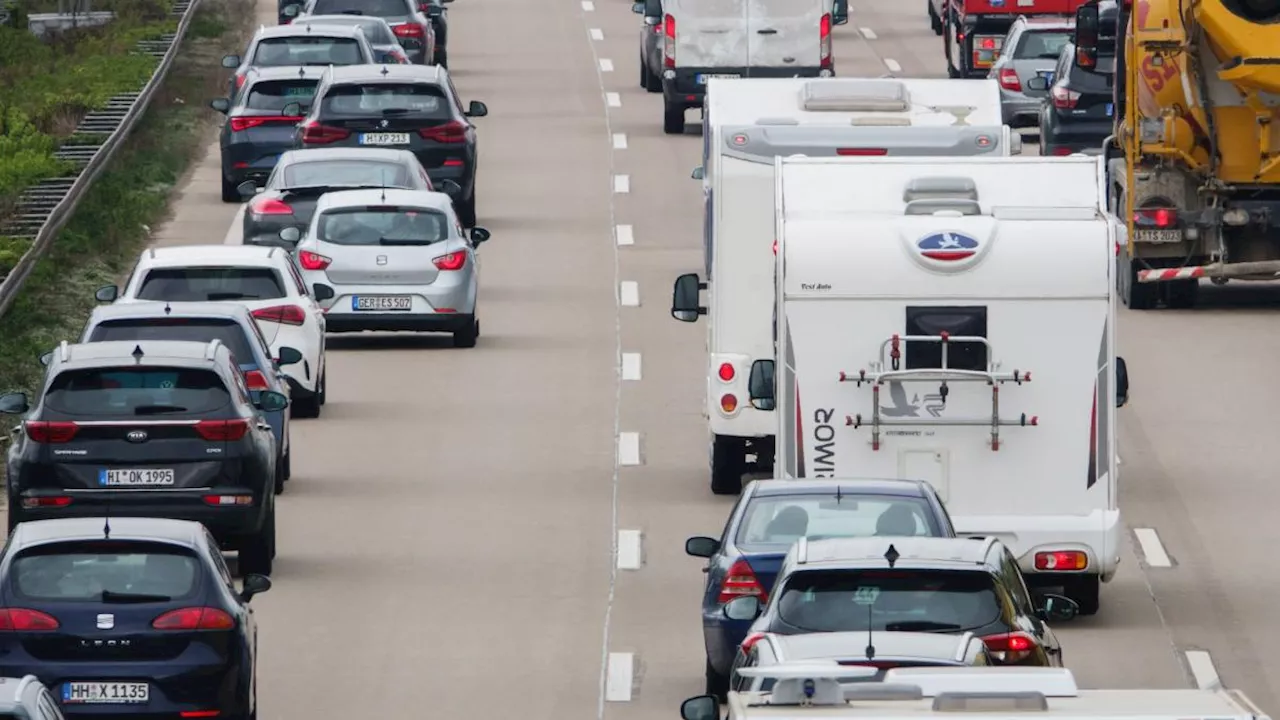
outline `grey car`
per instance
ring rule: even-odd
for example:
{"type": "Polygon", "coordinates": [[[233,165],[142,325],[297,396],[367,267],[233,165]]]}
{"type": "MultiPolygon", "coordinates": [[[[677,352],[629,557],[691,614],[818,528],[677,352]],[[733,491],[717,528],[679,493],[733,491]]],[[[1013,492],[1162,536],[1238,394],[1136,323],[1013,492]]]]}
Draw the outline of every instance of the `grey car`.
{"type": "Polygon", "coordinates": [[[640,55],[640,86],[650,93],[660,93],[662,89],[663,53],[663,27],[660,20],[663,16],[662,0],[644,0],[633,4],[633,12],[642,15],[644,22],[641,32],[640,55]]]}
{"type": "Polygon", "coordinates": [[[999,81],[1003,122],[1012,127],[1037,126],[1041,107],[1048,96],[1047,86],[1053,84],[1052,75],[1062,47],[1071,40],[1074,24],[1074,19],[1059,16],[1030,18],[1023,16],[1014,21],[988,77],[999,81]],[[1029,82],[1038,76],[1046,79],[1045,83],[1031,83],[1037,88],[1029,87],[1029,82]]]}
{"type": "Polygon", "coordinates": [[[490,238],[487,229],[475,228],[466,237],[448,196],[442,193],[394,189],[336,191],[322,196],[305,237],[296,228],[287,228],[280,234],[284,240],[299,240],[296,251],[307,285],[312,287],[325,312],[328,332],[395,331],[452,333],[455,347],[474,347],[480,331],[477,303],[479,272],[475,247],[490,238]]]}
{"type": "Polygon", "coordinates": [[[290,25],[260,28],[251,39],[244,56],[228,55],[222,58],[222,67],[235,70],[229,81],[228,97],[234,97],[245,83],[248,70],[253,67],[343,66],[375,63],[374,51],[364,33],[356,26],[313,25],[303,22],[290,25]]]}
{"type": "Polygon", "coordinates": [[[0,678],[0,717],[18,720],[63,720],[64,716],[49,690],[32,674],[20,678],[10,677],[0,678]]]}
{"type": "Polygon", "coordinates": [[[442,3],[430,0],[307,0],[301,11],[301,15],[357,14],[382,18],[392,27],[393,32],[413,64],[447,65],[446,38],[447,14],[442,3]]]}
{"type": "Polygon", "coordinates": [[[347,14],[332,14],[328,15],[309,15],[298,18],[296,22],[304,22],[314,25],[323,25],[356,26],[363,32],[371,45],[375,55],[375,61],[381,63],[409,64],[411,61],[387,21],[381,17],[347,14]]]}

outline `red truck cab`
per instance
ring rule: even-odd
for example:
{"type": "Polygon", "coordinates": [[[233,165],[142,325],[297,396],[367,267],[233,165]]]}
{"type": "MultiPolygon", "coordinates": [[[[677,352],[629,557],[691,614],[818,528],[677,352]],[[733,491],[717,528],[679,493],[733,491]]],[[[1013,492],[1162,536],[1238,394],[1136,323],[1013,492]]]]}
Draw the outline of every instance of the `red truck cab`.
{"type": "Polygon", "coordinates": [[[1009,27],[1018,16],[1056,15],[1071,16],[1086,0],[928,0],[931,23],[943,39],[944,54],[947,60],[948,76],[952,78],[985,78],[999,54],[1009,27]]]}

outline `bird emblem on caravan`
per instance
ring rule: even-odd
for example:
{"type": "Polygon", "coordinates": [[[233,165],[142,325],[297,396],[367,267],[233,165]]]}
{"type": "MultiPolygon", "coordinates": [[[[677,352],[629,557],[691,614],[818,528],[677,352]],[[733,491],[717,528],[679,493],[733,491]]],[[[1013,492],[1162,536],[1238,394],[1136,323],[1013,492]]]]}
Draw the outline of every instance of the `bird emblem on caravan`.
{"type": "Polygon", "coordinates": [[[980,245],[976,239],[960,233],[950,232],[941,232],[928,235],[917,241],[916,246],[921,256],[931,260],[948,262],[962,260],[970,258],[976,254],[980,245]]]}
{"type": "MultiPolygon", "coordinates": [[[[906,390],[900,381],[889,381],[889,396],[892,406],[881,405],[881,413],[888,417],[918,417],[922,405],[920,396],[916,394],[908,401],[906,390]]],[[[940,393],[926,394],[923,399],[923,409],[933,417],[940,417],[945,406],[940,393]]]]}

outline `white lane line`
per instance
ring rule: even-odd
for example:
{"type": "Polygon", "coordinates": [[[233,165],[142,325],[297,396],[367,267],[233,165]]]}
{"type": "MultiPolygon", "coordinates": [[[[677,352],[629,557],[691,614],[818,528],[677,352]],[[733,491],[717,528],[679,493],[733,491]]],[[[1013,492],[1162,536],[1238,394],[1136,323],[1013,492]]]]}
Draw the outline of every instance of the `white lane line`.
{"type": "Polygon", "coordinates": [[[634,653],[618,652],[620,653],[609,653],[606,685],[605,700],[609,702],[630,702],[632,698],[632,688],[634,669],[634,653]]]}
{"type": "Polygon", "coordinates": [[[620,224],[616,226],[615,235],[617,246],[630,246],[634,245],[634,235],[633,226],[626,224],[620,224]]]}
{"type": "Polygon", "coordinates": [[[595,10],[595,6],[593,2],[585,0],[581,4],[582,9],[585,11],[590,12],[595,10]]]}
{"type": "Polygon", "coordinates": [[[637,281],[622,281],[619,286],[619,300],[621,305],[625,307],[638,307],[640,304],[638,285],[637,281]]]}
{"type": "Polygon", "coordinates": [[[603,58],[598,61],[600,70],[602,72],[613,72],[614,68],[612,60],[607,58],[603,58]]]}
{"type": "Polygon", "coordinates": [[[606,102],[609,107],[621,107],[621,98],[619,93],[613,92],[605,92],[606,102]]]}
{"type": "Polygon", "coordinates": [[[640,353],[622,353],[622,365],[621,369],[622,379],[628,381],[639,381],[642,376],[642,365],[640,353]]]}
{"type": "Polygon", "coordinates": [[[618,466],[635,466],[640,465],[640,445],[639,434],[635,432],[620,432],[618,435],[618,466]]]}
{"type": "Polygon", "coordinates": [[[614,133],[612,136],[613,149],[618,150],[622,150],[627,149],[628,145],[627,137],[625,133],[614,133]]]}
{"type": "Polygon", "coordinates": [[[895,60],[891,58],[885,58],[883,62],[890,72],[896,73],[902,71],[902,66],[895,60]]]}
{"type": "Polygon", "coordinates": [[[640,530],[620,530],[618,534],[617,567],[621,570],[640,570],[642,563],[642,535],[640,530]]]}
{"type": "Polygon", "coordinates": [[[877,36],[873,30],[869,28],[864,27],[859,29],[861,35],[867,40],[876,40],[877,36]]]}
{"type": "Polygon", "coordinates": [[[1197,686],[1201,689],[1216,689],[1222,687],[1222,683],[1209,653],[1204,651],[1185,651],[1187,662],[1197,686]]]}
{"type": "Polygon", "coordinates": [[[614,192],[622,194],[629,193],[630,185],[629,175],[615,175],[613,181],[613,186],[614,192]]]}
{"type": "Polygon", "coordinates": [[[238,209],[224,238],[224,244],[229,245],[236,245],[243,244],[243,217],[247,209],[248,203],[244,203],[238,209]]]}
{"type": "Polygon", "coordinates": [[[604,37],[602,29],[596,28],[592,28],[589,30],[589,34],[592,40],[600,41],[604,39],[604,37]]]}
{"type": "Polygon", "coordinates": [[[1133,531],[1142,549],[1147,565],[1151,567],[1167,568],[1172,566],[1172,562],[1163,545],[1155,529],[1147,528],[1135,528],[1133,531]]]}

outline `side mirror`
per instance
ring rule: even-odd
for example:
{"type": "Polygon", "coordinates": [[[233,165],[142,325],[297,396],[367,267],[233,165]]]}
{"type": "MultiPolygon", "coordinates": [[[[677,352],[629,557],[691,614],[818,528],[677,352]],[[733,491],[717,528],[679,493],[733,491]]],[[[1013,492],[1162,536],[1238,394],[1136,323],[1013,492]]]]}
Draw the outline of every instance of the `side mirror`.
{"type": "Polygon", "coordinates": [[[256,406],[264,412],[276,412],[281,411],[289,406],[289,401],[288,397],[281,393],[273,391],[265,390],[260,393],[256,406]]]}
{"type": "Polygon", "coordinates": [[[718,713],[719,709],[718,700],[713,695],[703,695],[687,699],[681,703],[680,713],[683,720],[719,720],[718,713]]]}
{"type": "Polygon", "coordinates": [[[95,299],[99,302],[109,303],[115,301],[119,296],[119,290],[117,286],[111,285],[99,288],[95,293],[95,299]]]}
{"type": "Polygon", "coordinates": [[[1129,398],[1129,379],[1126,362],[1123,357],[1117,357],[1115,364],[1116,404],[1118,408],[1126,406],[1129,398]]]}
{"type": "Polygon", "coordinates": [[[654,27],[661,25],[663,19],[658,16],[646,16],[644,19],[644,25],[654,27]]]}
{"type": "Polygon", "coordinates": [[[280,348],[279,355],[276,361],[279,366],[286,366],[296,364],[303,361],[303,356],[301,352],[294,348],[285,346],[280,348]]]}
{"type": "Polygon", "coordinates": [[[848,23],[849,15],[848,0],[835,0],[832,15],[832,21],[834,25],[843,25],[848,23]]]}
{"type": "Polygon", "coordinates": [[[335,297],[335,292],[333,288],[327,285],[317,283],[312,286],[313,295],[317,301],[324,301],[329,300],[335,297]]]}
{"type": "Polygon", "coordinates": [[[242,198],[251,197],[261,191],[253,181],[244,181],[235,188],[242,198]]]}
{"type": "Polygon", "coordinates": [[[264,593],[270,590],[272,586],[271,579],[267,576],[259,574],[249,574],[244,577],[240,594],[241,601],[249,602],[253,596],[264,593]]]}
{"type": "Polygon", "coordinates": [[[301,6],[294,4],[283,7],[282,13],[285,17],[294,18],[298,16],[301,12],[301,6]]]}
{"type": "Polygon", "coordinates": [[[703,166],[698,166],[693,169],[691,173],[691,179],[699,180],[703,180],[705,177],[705,170],[703,166]]]}
{"type": "Polygon", "coordinates": [[[51,362],[53,358],[53,352],[46,352],[39,356],[38,360],[42,366],[48,366],[51,362]]]}
{"type": "Polygon", "coordinates": [[[701,290],[706,288],[706,284],[701,282],[696,273],[689,273],[680,276],[674,281],[671,312],[672,317],[683,322],[696,322],[699,316],[707,314],[707,308],[699,304],[701,290]]]}
{"type": "Polygon", "coordinates": [[[751,405],[755,408],[762,411],[773,411],[776,405],[775,396],[775,360],[755,360],[751,366],[748,383],[748,394],[751,405]]]}
{"type": "Polygon", "coordinates": [[[289,116],[294,117],[303,115],[301,104],[297,102],[290,102],[283,107],[281,111],[281,116],[289,116]]]}
{"type": "Polygon", "coordinates": [[[459,197],[462,192],[461,186],[455,181],[446,179],[439,182],[437,187],[438,191],[442,192],[452,197],[459,197]]]}
{"type": "Polygon", "coordinates": [[[229,69],[236,69],[241,65],[242,59],[236,55],[227,55],[222,58],[221,63],[221,67],[229,69]]]}
{"type": "Polygon", "coordinates": [[[302,237],[302,232],[297,226],[289,226],[281,229],[278,233],[278,237],[282,240],[289,243],[298,243],[302,237]]]}
{"type": "Polygon", "coordinates": [[[757,618],[761,609],[759,598],[755,596],[745,595],[730,601],[723,606],[722,611],[725,617],[732,620],[749,621],[757,618]]]}
{"type": "Polygon", "coordinates": [[[441,3],[447,4],[451,3],[455,0],[440,0],[443,2],[441,3]]]}
{"type": "Polygon", "coordinates": [[[636,14],[644,14],[645,8],[645,2],[634,2],[631,7],[632,12],[636,14]]]}
{"type": "Polygon", "coordinates": [[[230,103],[228,99],[224,98],[219,98],[209,101],[210,108],[220,113],[227,114],[230,109],[230,103]]]}
{"type": "Polygon", "coordinates": [[[483,102],[472,100],[469,104],[467,112],[464,114],[468,117],[478,118],[487,116],[488,112],[487,104],[486,106],[483,102]]]}
{"type": "Polygon", "coordinates": [[[707,537],[693,537],[686,540],[685,547],[686,554],[695,557],[709,558],[715,554],[720,548],[720,541],[707,537]]]}
{"type": "Polygon", "coordinates": [[[427,7],[426,13],[427,17],[433,19],[440,18],[443,14],[443,6],[432,5],[427,7]]]}
{"type": "Polygon", "coordinates": [[[1043,91],[1048,89],[1048,82],[1046,78],[1041,76],[1036,76],[1036,77],[1028,79],[1025,86],[1030,90],[1043,91]]]}
{"type": "Polygon", "coordinates": [[[29,402],[26,394],[22,392],[7,393],[9,394],[0,395],[0,413],[7,414],[24,414],[30,410],[29,402]]]}
{"type": "Polygon", "coordinates": [[[1060,595],[1046,594],[1042,596],[1043,604],[1038,614],[1044,620],[1057,620],[1066,621],[1075,618],[1079,613],[1079,606],[1075,601],[1060,595]]]}
{"type": "Polygon", "coordinates": [[[477,246],[489,240],[491,236],[490,232],[486,229],[481,227],[474,227],[470,232],[470,238],[473,245],[477,246]]]}
{"type": "Polygon", "coordinates": [[[1096,3],[1092,2],[1081,6],[1076,10],[1076,19],[1073,37],[1073,41],[1076,48],[1075,65],[1085,69],[1091,69],[1096,67],[1097,63],[1099,40],[1099,9],[1096,3]]]}

